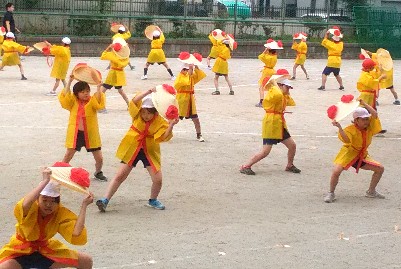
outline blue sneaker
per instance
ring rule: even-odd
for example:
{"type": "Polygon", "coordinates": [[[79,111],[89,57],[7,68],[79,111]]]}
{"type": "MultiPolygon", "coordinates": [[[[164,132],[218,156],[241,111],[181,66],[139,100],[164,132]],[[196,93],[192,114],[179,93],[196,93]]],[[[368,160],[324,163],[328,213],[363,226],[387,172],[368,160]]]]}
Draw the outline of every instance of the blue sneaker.
{"type": "Polygon", "coordinates": [[[149,199],[148,205],[146,205],[155,209],[162,210],[166,209],[165,208],[165,207],[159,200],[155,199],[149,199]]]}
{"type": "Polygon", "coordinates": [[[105,210],[109,202],[109,200],[105,198],[104,198],[97,200],[96,204],[98,208],[101,212],[105,212],[105,210]]]}

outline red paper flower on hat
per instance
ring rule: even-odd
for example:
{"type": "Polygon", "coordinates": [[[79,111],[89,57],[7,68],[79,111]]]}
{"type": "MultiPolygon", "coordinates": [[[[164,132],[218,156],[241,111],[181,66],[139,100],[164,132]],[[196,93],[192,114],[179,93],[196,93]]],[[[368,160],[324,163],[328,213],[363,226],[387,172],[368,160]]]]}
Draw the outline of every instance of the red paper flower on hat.
{"type": "Polygon", "coordinates": [[[267,40],[266,43],[270,43],[274,41],[274,40],[270,38],[270,39],[267,40]]]}
{"type": "Polygon", "coordinates": [[[341,102],[346,103],[350,103],[354,98],[354,96],[352,95],[343,95],[341,98],[341,102]]]}
{"type": "Polygon", "coordinates": [[[119,23],[113,22],[112,21],[111,25],[114,26],[118,24],[119,23]]]}
{"type": "Polygon", "coordinates": [[[340,30],[336,29],[334,32],[335,37],[336,36],[340,36],[341,34],[340,30]]]}
{"type": "Polygon", "coordinates": [[[203,57],[202,56],[200,53],[193,53],[192,55],[200,62],[202,62],[203,57]]]}
{"type": "Polygon", "coordinates": [[[336,116],[338,111],[338,107],[335,105],[330,106],[327,110],[327,114],[329,118],[333,120],[333,118],[334,120],[336,116]]]}
{"type": "Polygon", "coordinates": [[[217,31],[212,31],[212,35],[214,36],[217,36],[217,31]]]}
{"type": "Polygon", "coordinates": [[[121,43],[116,43],[113,45],[113,49],[118,52],[119,51],[123,48],[122,47],[121,43]]]}
{"type": "Polygon", "coordinates": [[[71,181],[76,183],[81,186],[87,188],[90,186],[89,172],[82,168],[72,168],[70,177],[71,181]]]}
{"type": "Polygon", "coordinates": [[[178,110],[176,106],[172,105],[170,105],[167,110],[165,114],[166,118],[170,120],[175,119],[179,118],[178,117],[178,110]]]}
{"type": "Polygon", "coordinates": [[[1,26],[0,29],[3,33],[4,32],[6,31],[5,27],[1,26]]]}
{"type": "Polygon", "coordinates": [[[43,48],[42,49],[42,53],[45,55],[50,55],[50,48],[49,47],[45,47],[43,48]]]}
{"type": "Polygon", "coordinates": [[[222,30],[221,34],[224,38],[226,35],[227,34],[223,31],[222,30]]]}
{"type": "Polygon", "coordinates": [[[284,69],[278,69],[276,72],[277,75],[288,75],[289,74],[288,70],[284,69]]]}
{"type": "Polygon", "coordinates": [[[232,34],[228,34],[228,36],[229,36],[233,39],[235,39],[233,35],[232,34]]]}
{"type": "Polygon", "coordinates": [[[281,40],[280,40],[276,42],[278,43],[277,44],[279,47],[283,47],[283,44],[281,40]]]}
{"type": "Polygon", "coordinates": [[[341,29],[337,26],[333,26],[332,29],[336,29],[339,30],[341,29]]]}
{"type": "Polygon", "coordinates": [[[296,33],[296,35],[295,33],[293,37],[295,38],[298,38],[300,34],[301,33],[296,33]]]}
{"type": "Polygon", "coordinates": [[[365,59],[362,64],[362,67],[365,69],[369,69],[373,68],[376,64],[373,60],[368,58],[369,59],[365,59]]]}
{"type": "Polygon", "coordinates": [[[363,54],[359,54],[359,59],[362,60],[366,59],[366,58],[363,54]]]}
{"type": "Polygon", "coordinates": [[[235,42],[233,44],[233,49],[237,49],[238,44],[239,43],[235,42]]]}
{"type": "Polygon", "coordinates": [[[306,33],[302,32],[300,33],[306,37],[308,36],[306,33]]]}
{"type": "Polygon", "coordinates": [[[190,53],[185,51],[183,52],[181,52],[178,57],[180,60],[184,60],[189,59],[190,55],[190,53]]]}
{"type": "Polygon", "coordinates": [[[165,90],[169,93],[173,95],[177,94],[176,93],[176,92],[175,88],[170,85],[166,84],[163,84],[162,86],[164,90],[165,90]]]}
{"type": "Polygon", "coordinates": [[[72,166],[68,163],[62,162],[56,162],[51,166],[54,167],[70,167],[72,166]]]}

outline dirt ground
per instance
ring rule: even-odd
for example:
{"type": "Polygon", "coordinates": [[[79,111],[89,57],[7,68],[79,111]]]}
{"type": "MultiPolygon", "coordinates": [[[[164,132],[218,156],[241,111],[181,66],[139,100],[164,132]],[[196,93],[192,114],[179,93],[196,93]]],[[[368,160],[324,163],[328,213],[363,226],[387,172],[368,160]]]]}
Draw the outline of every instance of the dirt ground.
{"type": "MultiPolygon", "coordinates": [[[[401,189],[399,172],[401,128],[400,106],[394,106],[391,93],[387,90],[381,91],[379,111],[383,127],[389,131],[384,137],[375,137],[369,149],[372,157],[384,164],[385,172],[377,190],[387,196],[385,200],[368,199],[364,197],[372,173],[363,171],[356,175],[352,169],[342,175],[336,192],[337,200],[334,204],[323,203],[323,194],[328,191],[332,162],[341,145],[336,132],[326,115],[326,107],[337,102],[344,93],[358,95],[355,86],[360,73],[361,62],[357,60],[344,60],[341,72],[345,87],[345,92],[339,90],[334,77],[329,77],[325,92],[317,90],[326,60],[310,60],[305,63],[312,79],[306,80],[300,70],[291,93],[297,103],[296,107],[287,108],[294,113],[286,115],[289,130],[297,144],[296,166],[302,170],[302,174],[291,174],[285,171],[287,149],[282,145],[275,146],[269,156],[253,167],[257,176],[247,176],[239,173],[239,166],[261,148],[261,122],[265,111],[254,106],[258,99],[257,83],[263,64],[256,59],[230,59],[230,76],[234,85],[235,95],[230,97],[224,80],[220,80],[222,96],[212,96],[214,74],[206,69],[207,77],[196,86],[197,105],[206,143],[197,143],[193,123],[187,120],[179,123],[174,130],[174,139],[162,145],[163,188],[159,198],[166,206],[166,211],[157,211],[144,206],[149,196],[151,182],[146,170],[138,165],[110,202],[106,214],[99,213],[95,205],[90,206],[87,216],[89,242],[85,247],[71,246],[93,256],[95,269],[140,268],[395,268],[401,268],[401,233],[396,231],[401,223],[400,197],[401,189]]],[[[62,109],[56,98],[43,95],[54,85],[45,58],[27,56],[23,62],[28,81],[21,81],[17,67],[9,67],[0,73],[0,149],[0,165],[2,172],[0,203],[0,245],[5,244],[14,232],[13,210],[15,203],[41,181],[41,168],[62,159],[65,150],[64,145],[68,112],[62,109]]],[[[115,156],[116,149],[131,123],[124,102],[115,90],[107,91],[108,114],[99,114],[100,127],[104,157],[104,172],[111,180],[119,166],[119,160],[115,156]]],[[[126,72],[129,85],[125,89],[130,98],[137,90],[145,90],[162,83],[170,83],[168,74],[163,66],[151,66],[147,81],[140,81],[145,58],[131,58],[136,70],[126,72]]],[[[93,173],[94,158],[83,150],[75,156],[70,164],[84,167],[93,173]]],[[[82,198],[79,194],[62,189],[62,203],[77,212],[82,198]]],[[[107,62],[94,58],[73,58],[71,66],[83,61],[101,70],[105,78],[107,62]]],[[[93,180],[91,188],[98,199],[104,194],[107,184],[93,180]]],[[[401,61],[395,61],[395,85],[401,95],[401,79],[397,75],[401,67],[401,61]]],[[[277,67],[291,69],[293,61],[279,59],[277,67]]],[[[177,73],[181,65],[176,59],[169,59],[172,70],[177,73]]],[[[344,127],[351,122],[348,118],[342,122],[344,127]]]]}

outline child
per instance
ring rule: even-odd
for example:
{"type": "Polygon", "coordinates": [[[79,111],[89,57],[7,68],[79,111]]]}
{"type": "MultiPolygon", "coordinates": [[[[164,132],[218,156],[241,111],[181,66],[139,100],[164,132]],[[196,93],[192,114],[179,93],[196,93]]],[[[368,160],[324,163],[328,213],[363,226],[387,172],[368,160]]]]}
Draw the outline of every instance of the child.
{"type": "Polygon", "coordinates": [[[221,41],[218,41],[218,56],[212,69],[212,70],[215,74],[214,80],[215,90],[212,94],[213,95],[220,95],[219,87],[218,84],[218,80],[220,76],[224,76],[225,79],[229,87],[230,91],[229,90],[229,95],[234,95],[234,92],[232,88],[232,84],[228,76],[228,64],[227,60],[231,58],[230,48],[229,43],[230,45],[230,41],[228,37],[221,41]]]}
{"type": "Polygon", "coordinates": [[[6,33],[6,31],[4,27],[2,25],[0,28],[0,57],[2,54],[2,45],[4,41],[4,37],[6,33]]]}
{"type": "Polygon", "coordinates": [[[24,75],[24,71],[21,63],[20,58],[18,53],[27,54],[28,52],[29,46],[23,46],[18,43],[14,42],[15,37],[13,33],[9,31],[6,35],[6,39],[4,41],[2,45],[3,53],[2,61],[0,67],[0,71],[2,71],[5,65],[6,66],[13,66],[18,65],[21,75],[21,80],[27,80],[27,79],[24,75]]]}
{"type": "Polygon", "coordinates": [[[360,99],[360,103],[366,108],[359,107],[354,111],[353,116],[354,120],[352,125],[350,125],[343,129],[339,122],[333,121],[333,126],[336,126],[339,130],[338,138],[344,143],[334,161],[334,167],[330,182],[330,191],[325,195],[324,200],[327,203],[334,202],[335,198],[334,192],[338,183],[341,174],[343,170],[348,170],[351,166],[355,168],[357,174],[360,168],[362,169],[373,171],[373,173],[369,188],[366,192],[366,197],[371,198],[378,198],[383,199],[386,197],[376,191],[376,187],[381,178],[385,168],[379,163],[370,158],[367,149],[371,143],[373,136],[381,131],[380,121],[379,123],[376,110],[364,101],[360,99]]]}
{"type": "Polygon", "coordinates": [[[264,63],[264,68],[263,66],[262,74],[259,80],[259,85],[260,101],[254,106],[258,107],[262,107],[262,103],[264,98],[264,92],[263,81],[264,81],[266,77],[270,77],[276,73],[275,69],[274,68],[277,62],[277,50],[279,50],[283,49],[283,46],[281,41],[276,42],[272,39],[268,39],[266,43],[267,44],[264,44],[265,49],[258,57],[258,59],[264,63]]]}
{"type": "Polygon", "coordinates": [[[298,33],[294,35],[293,40],[293,44],[291,48],[297,52],[297,54],[293,68],[293,75],[291,79],[291,80],[295,80],[296,78],[296,70],[299,65],[307,77],[305,78],[309,80],[309,77],[306,70],[304,66],[305,60],[306,62],[307,45],[306,41],[307,37],[306,34],[302,33],[298,33]]]}
{"type": "MultiPolygon", "coordinates": [[[[123,58],[117,55],[118,51],[121,50],[121,46],[116,45],[121,43],[116,43],[114,44],[110,44],[102,54],[101,56],[101,60],[109,60],[111,68],[102,87],[103,87],[102,91],[105,92],[113,87],[118,90],[118,92],[124,100],[128,107],[129,103],[129,100],[127,96],[122,87],[126,85],[126,78],[124,68],[128,65],[129,61],[129,57],[123,58]]],[[[101,112],[108,112],[104,108],[101,112]]]]}
{"type": "Polygon", "coordinates": [[[53,89],[45,95],[52,96],[56,96],[56,90],[60,83],[60,79],[62,82],[64,87],[66,87],[66,83],[65,79],[67,74],[71,58],[71,54],[70,47],[71,41],[69,37],[64,37],[62,40],[63,45],[61,46],[52,45],[46,41],[45,42],[50,48],[50,54],[55,56],[54,63],[50,76],[56,79],[53,89]]]}
{"type": "Polygon", "coordinates": [[[376,109],[376,101],[380,82],[386,78],[386,74],[380,74],[380,70],[379,72],[375,70],[376,64],[372,59],[365,59],[362,64],[362,71],[357,83],[357,88],[361,94],[360,94],[359,98],[363,100],[370,106],[376,109]]]}
{"type": "Polygon", "coordinates": [[[184,64],[181,71],[178,76],[174,84],[174,88],[178,91],[176,96],[179,106],[179,115],[181,120],[185,118],[188,119],[189,117],[193,121],[197,135],[197,139],[200,143],[205,141],[202,136],[200,123],[196,108],[195,98],[194,93],[194,85],[206,77],[206,74],[196,66],[193,64],[184,64]]]}
{"type": "MultiPolygon", "coordinates": [[[[131,34],[129,30],[127,30],[125,26],[121,25],[118,29],[118,31],[117,33],[113,35],[112,40],[115,40],[117,38],[123,38],[121,39],[128,40],[131,36],[131,34]]],[[[134,70],[135,68],[135,66],[132,66],[130,62],[128,62],[128,64],[131,70],[134,70]]],[[[107,68],[107,70],[110,69],[110,64],[107,68]]]]}
{"type": "Polygon", "coordinates": [[[171,77],[171,80],[175,80],[175,77],[172,71],[168,65],[166,61],[165,53],[164,52],[162,48],[163,45],[165,41],[165,39],[164,35],[160,29],[159,27],[158,30],[153,31],[153,39],[151,42],[151,49],[148,56],[147,61],[144,68],[144,75],[140,79],[145,80],[149,77],[147,77],[147,73],[149,66],[155,64],[153,63],[158,63],[158,65],[164,65],[171,77]]]}
{"type": "Polygon", "coordinates": [[[255,175],[255,173],[251,168],[251,166],[268,156],[273,146],[279,143],[283,143],[288,149],[288,162],[285,171],[296,173],[302,172],[293,163],[296,151],[296,145],[289,133],[287,127],[284,117],[286,106],[295,106],[295,103],[290,94],[289,90],[293,88],[288,78],[290,77],[287,70],[278,69],[277,73],[279,74],[276,82],[273,78],[271,83],[266,82],[268,78],[265,79],[264,88],[268,88],[268,90],[262,104],[266,112],[262,125],[263,149],[255,155],[245,164],[241,166],[240,172],[247,175],[255,175]]]}
{"type": "Polygon", "coordinates": [[[340,71],[341,63],[341,54],[343,50],[343,43],[341,40],[343,36],[340,31],[338,27],[334,27],[326,32],[325,36],[321,44],[324,47],[328,50],[328,62],[325,68],[322,73],[322,85],[317,90],[325,90],[325,85],[327,80],[327,76],[333,73],[340,86],[339,89],[344,91],[344,88],[341,76],[339,75],[340,71]],[[330,33],[332,41],[328,38],[330,33]]]}
{"type": "Polygon", "coordinates": [[[172,132],[174,125],[178,123],[178,119],[168,122],[161,117],[157,112],[153,104],[150,94],[155,91],[155,88],[138,94],[131,100],[129,107],[129,111],[132,118],[132,125],[119,145],[116,155],[121,161],[120,168],[108,187],[105,197],[97,201],[96,204],[101,212],[104,212],[110,200],[120,186],[126,179],[134,167],[135,167],[140,160],[151,175],[152,183],[150,198],[148,202],[148,206],[161,210],[166,208],[157,198],[160,192],[162,185],[162,177],[160,157],[160,143],[168,141],[173,137],[172,132]]]}
{"type": "Polygon", "coordinates": [[[207,58],[207,65],[208,69],[211,69],[210,60],[212,59],[216,59],[218,56],[218,44],[216,38],[213,37],[213,30],[209,35],[208,37],[211,43],[212,43],[212,47],[209,54],[207,58]]]}
{"type": "Polygon", "coordinates": [[[96,170],[94,174],[95,178],[101,181],[107,181],[107,177],[103,175],[102,169],[103,163],[103,158],[101,148],[101,141],[99,131],[97,115],[98,110],[104,109],[106,100],[105,99],[105,95],[101,89],[101,83],[97,87],[97,91],[92,97],[90,94],[90,88],[87,82],[79,81],[73,87],[73,92],[70,91],[71,84],[74,79],[73,75],[71,75],[66,87],[58,96],[61,106],[66,110],[70,111],[70,115],[65,145],[67,150],[62,162],[69,163],[76,152],[81,150],[82,146],[86,148],[87,152],[92,152],[95,160],[95,166],[96,170]]]}
{"type": "Polygon", "coordinates": [[[77,216],[72,212],[60,203],[60,186],[53,181],[50,181],[51,170],[47,168],[43,170],[43,178],[39,185],[35,188],[16,204],[14,214],[17,220],[16,229],[16,234],[12,236],[9,243],[0,250],[0,269],[51,268],[60,268],[71,267],[83,269],[91,269],[93,264],[92,258],[89,255],[70,249],[58,240],[53,238],[58,232],[68,243],[76,245],[85,245],[87,241],[87,232],[85,226],[86,211],[88,206],[93,202],[93,195],[91,194],[83,199],[79,215],[77,216]]]}

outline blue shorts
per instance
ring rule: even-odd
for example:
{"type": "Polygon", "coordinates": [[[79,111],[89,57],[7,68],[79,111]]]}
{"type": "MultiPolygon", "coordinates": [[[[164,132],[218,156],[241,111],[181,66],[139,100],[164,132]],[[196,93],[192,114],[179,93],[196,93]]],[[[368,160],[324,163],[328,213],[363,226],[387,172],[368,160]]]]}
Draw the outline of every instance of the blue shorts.
{"type": "Polygon", "coordinates": [[[323,74],[327,76],[331,74],[332,72],[334,76],[338,76],[340,72],[340,68],[328,67],[326,66],[323,71],[322,74],[323,74]]]}
{"type": "MultiPolygon", "coordinates": [[[[136,167],[136,166],[139,161],[143,161],[142,162],[144,166],[144,168],[149,167],[147,166],[151,166],[151,165],[144,152],[143,147],[138,153],[138,154],[132,164],[132,167],[136,167]]],[[[120,161],[123,163],[126,163],[122,161],[120,161]]]]}
{"type": "Polygon", "coordinates": [[[288,129],[284,129],[283,134],[283,139],[265,139],[264,137],[263,141],[263,145],[274,145],[279,143],[291,137],[291,136],[287,130],[288,129]]]}
{"type": "Polygon", "coordinates": [[[29,269],[33,268],[42,269],[47,269],[51,267],[54,262],[54,261],[44,256],[38,252],[33,252],[33,253],[29,255],[25,255],[14,258],[14,260],[18,262],[22,269],[29,269]]]}

